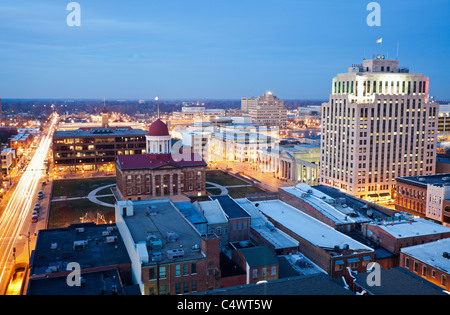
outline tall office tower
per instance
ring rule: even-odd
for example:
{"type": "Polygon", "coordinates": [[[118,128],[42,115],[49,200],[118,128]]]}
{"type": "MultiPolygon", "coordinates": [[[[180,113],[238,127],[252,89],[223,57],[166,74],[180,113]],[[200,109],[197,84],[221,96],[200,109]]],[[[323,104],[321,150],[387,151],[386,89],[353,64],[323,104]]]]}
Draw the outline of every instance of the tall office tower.
{"type": "Polygon", "coordinates": [[[287,122],[287,111],[284,107],[284,101],[274,96],[272,92],[268,92],[263,95],[256,98],[241,98],[241,110],[248,113],[251,119],[252,123],[260,124],[270,126],[285,126],[287,122]]]}
{"type": "Polygon", "coordinates": [[[242,98],[241,101],[241,110],[248,113],[251,110],[257,107],[258,106],[272,106],[284,108],[284,101],[280,99],[273,95],[274,94],[270,91],[258,97],[254,98],[255,97],[249,98],[242,98]]]}
{"type": "Polygon", "coordinates": [[[396,177],[404,176],[435,174],[435,153],[436,149],[438,104],[429,101],[429,79],[422,74],[413,74],[406,68],[399,68],[398,60],[385,60],[383,56],[378,55],[375,59],[364,60],[362,65],[352,65],[347,73],[339,74],[334,78],[329,102],[322,105],[321,156],[320,175],[322,184],[332,186],[357,197],[373,201],[389,200],[393,197],[396,177]]]}

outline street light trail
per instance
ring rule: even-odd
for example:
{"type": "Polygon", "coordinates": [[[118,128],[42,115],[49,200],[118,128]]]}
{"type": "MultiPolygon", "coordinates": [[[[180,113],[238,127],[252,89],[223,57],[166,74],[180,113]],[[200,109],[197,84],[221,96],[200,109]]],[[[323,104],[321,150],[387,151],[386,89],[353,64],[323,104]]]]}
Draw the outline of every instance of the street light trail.
{"type": "Polygon", "coordinates": [[[0,239],[5,240],[9,239],[13,241],[1,244],[0,251],[0,264],[4,266],[0,270],[0,285],[5,279],[5,272],[8,265],[8,261],[12,256],[16,242],[27,220],[30,220],[30,216],[34,197],[36,195],[44,166],[44,162],[51,144],[51,133],[57,121],[57,115],[54,114],[48,133],[42,138],[39,146],[25,171],[22,175],[10,199],[0,220],[0,239]]]}

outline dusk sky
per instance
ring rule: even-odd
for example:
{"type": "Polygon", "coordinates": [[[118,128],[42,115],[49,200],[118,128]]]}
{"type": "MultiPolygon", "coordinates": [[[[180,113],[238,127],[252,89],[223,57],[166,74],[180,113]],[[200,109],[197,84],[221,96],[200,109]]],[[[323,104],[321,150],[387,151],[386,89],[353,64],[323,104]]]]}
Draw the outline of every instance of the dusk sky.
{"type": "Polygon", "coordinates": [[[366,24],[368,0],[167,0],[161,1],[77,0],[81,7],[81,27],[69,27],[66,22],[68,0],[1,0],[0,8],[0,98],[42,98],[153,99],[157,94],[162,99],[237,99],[261,95],[269,90],[282,99],[329,99],[332,79],[337,73],[347,72],[349,65],[361,63],[365,54],[367,59],[381,51],[377,39],[383,37],[383,51],[391,60],[396,58],[398,43],[400,65],[408,67],[412,73],[422,73],[430,78],[430,94],[439,99],[449,100],[450,13],[450,0],[412,0],[408,1],[386,0],[377,1],[381,6],[381,27],[371,27],[366,24]]]}

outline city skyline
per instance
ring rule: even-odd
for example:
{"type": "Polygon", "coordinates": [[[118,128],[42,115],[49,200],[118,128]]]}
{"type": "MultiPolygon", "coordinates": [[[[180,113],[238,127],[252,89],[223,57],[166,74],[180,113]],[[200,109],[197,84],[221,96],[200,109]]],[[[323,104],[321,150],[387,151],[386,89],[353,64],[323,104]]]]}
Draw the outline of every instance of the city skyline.
{"type": "Polygon", "coordinates": [[[443,1],[395,3],[378,1],[381,7],[381,26],[368,26],[366,20],[371,11],[366,10],[370,1],[338,3],[324,0],[321,6],[305,1],[286,1],[275,6],[269,1],[228,2],[211,4],[200,0],[192,2],[177,1],[160,3],[152,2],[132,7],[120,1],[79,1],[81,9],[81,26],[67,26],[66,19],[70,11],[66,10],[67,3],[21,1],[20,5],[12,1],[4,1],[0,7],[0,26],[4,31],[1,41],[2,69],[7,74],[0,82],[0,95],[5,99],[57,98],[68,99],[153,99],[157,94],[163,99],[239,99],[243,97],[256,96],[270,90],[283,99],[327,99],[330,93],[331,77],[355,63],[361,63],[364,57],[369,60],[374,54],[383,53],[389,59],[399,59],[400,65],[410,67],[411,72],[425,74],[431,78],[430,95],[443,100],[450,98],[446,86],[448,78],[449,23],[445,16],[449,4],[443,1]],[[376,40],[383,38],[383,51],[376,40]]]}

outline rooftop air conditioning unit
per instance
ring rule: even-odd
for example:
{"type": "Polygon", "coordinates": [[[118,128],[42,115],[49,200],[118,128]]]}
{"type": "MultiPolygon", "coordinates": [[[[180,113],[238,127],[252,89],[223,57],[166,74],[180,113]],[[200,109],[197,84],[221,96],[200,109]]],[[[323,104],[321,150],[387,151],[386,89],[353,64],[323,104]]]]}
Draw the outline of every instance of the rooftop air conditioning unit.
{"type": "Polygon", "coordinates": [[[157,262],[162,260],[162,253],[160,252],[153,252],[152,255],[152,262],[157,262]]]}
{"type": "Polygon", "coordinates": [[[167,251],[167,255],[168,259],[174,259],[179,258],[184,256],[184,250],[182,249],[172,249],[174,250],[169,250],[167,251]]]}
{"type": "Polygon", "coordinates": [[[117,236],[107,236],[106,239],[106,243],[113,243],[117,242],[117,236]]]}
{"type": "Polygon", "coordinates": [[[86,230],[85,229],[84,227],[79,227],[81,228],[77,228],[74,230],[78,233],[82,233],[86,230]]]}

